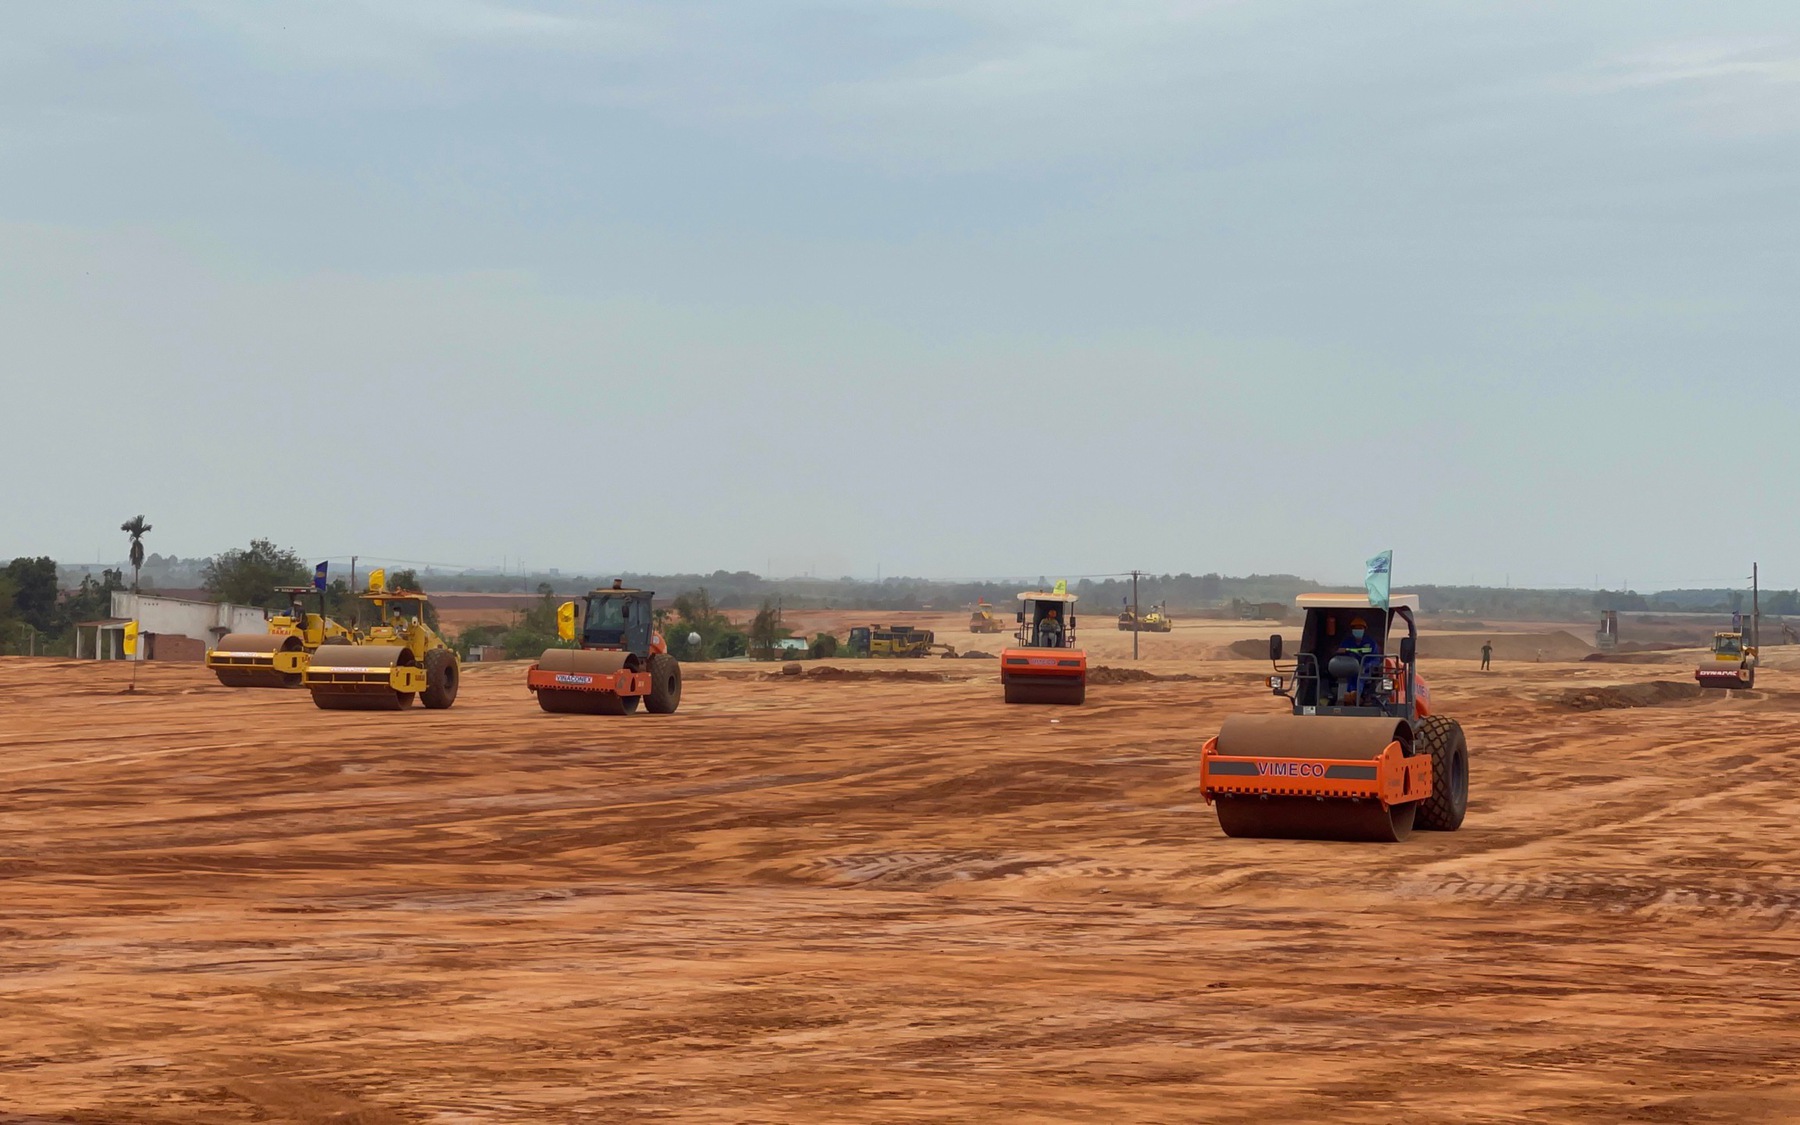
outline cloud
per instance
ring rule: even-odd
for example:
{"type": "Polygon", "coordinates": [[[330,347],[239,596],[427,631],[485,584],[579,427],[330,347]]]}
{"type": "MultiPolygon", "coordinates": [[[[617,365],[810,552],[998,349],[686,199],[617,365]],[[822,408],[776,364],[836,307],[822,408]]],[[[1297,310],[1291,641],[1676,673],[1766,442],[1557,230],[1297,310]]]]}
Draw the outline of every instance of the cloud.
{"type": "Polygon", "coordinates": [[[1670,109],[1681,114],[1693,126],[1722,136],[1751,137],[1800,131],[1800,44],[1785,38],[1676,39],[1605,55],[1556,83],[1559,87],[1581,94],[1632,99],[1632,105],[1670,109]]]}

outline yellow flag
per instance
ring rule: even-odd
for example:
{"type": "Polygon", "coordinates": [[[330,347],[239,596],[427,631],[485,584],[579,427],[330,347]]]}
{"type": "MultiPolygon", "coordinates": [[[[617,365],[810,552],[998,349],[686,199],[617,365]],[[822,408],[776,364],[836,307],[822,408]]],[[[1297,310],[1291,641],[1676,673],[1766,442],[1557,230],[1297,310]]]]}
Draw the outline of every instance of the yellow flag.
{"type": "Polygon", "coordinates": [[[1064,579],[1059,579],[1055,584],[1053,592],[1058,595],[1067,595],[1067,581],[1064,579]]]}
{"type": "Polygon", "coordinates": [[[572,601],[563,603],[557,609],[557,627],[559,637],[565,641],[573,641],[575,637],[576,604],[572,601]]]}
{"type": "Polygon", "coordinates": [[[123,653],[129,657],[135,655],[138,647],[139,623],[134,620],[125,623],[123,631],[123,653]]]}
{"type": "Polygon", "coordinates": [[[384,567],[370,570],[368,592],[373,593],[384,592],[386,588],[384,567]]]}

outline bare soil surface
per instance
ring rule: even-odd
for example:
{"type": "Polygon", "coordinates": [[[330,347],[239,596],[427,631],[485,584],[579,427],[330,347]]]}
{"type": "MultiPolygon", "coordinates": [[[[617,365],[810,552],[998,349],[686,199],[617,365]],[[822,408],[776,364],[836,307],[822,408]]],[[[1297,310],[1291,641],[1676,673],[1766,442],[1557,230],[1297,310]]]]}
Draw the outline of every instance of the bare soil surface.
{"type": "MultiPolygon", "coordinates": [[[[1083,708],[1004,707],[993,665],[934,659],[903,664],[944,678],[770,676],[768,665],[693,667],[679,714],[614,718],[541,714],[516,663],[470,667],[450,712],[320,713],[299,692],[223,690],[196,666],[146,665],[133,695],[123,665],[0,658],[0,1121],[19,1123],[822,1121],[1780,1122],[1800,1120],[1800,851],[1794,827],[1800,736],[1800,679],[1766,665],[1756,693],[1665,696],[1679,669],[1584,663],[1431,664],[1435,700],[1468,728],[1475,793],[1465,830],[1386,845],[1227,840],[1194,789],[1198,747],[1230,711],[1275,709],[1254,663],[1167,655],[1136,666],[1168,680],[1094,685],[1083,708]],[[1577,710],[1573,691],[1596,691],[1606,707],[1577,710]]],[[[1099,655],[1120,668],[1131,637],[1113,632],[1099,655]]]]}

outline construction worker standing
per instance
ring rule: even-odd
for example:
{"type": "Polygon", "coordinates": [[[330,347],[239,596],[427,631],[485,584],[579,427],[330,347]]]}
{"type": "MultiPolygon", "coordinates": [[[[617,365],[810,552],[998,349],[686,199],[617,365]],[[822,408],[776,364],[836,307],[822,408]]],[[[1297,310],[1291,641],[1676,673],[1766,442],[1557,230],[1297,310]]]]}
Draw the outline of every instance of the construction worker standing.
{"type": "Polygon", "coordinates": [[[1491,639],[1483,643],[1481,650],[1481,663],[1480,667],[1482,671],[1486,671],[1490,670],[1490,666],[1493,648],[1491,639]]]}

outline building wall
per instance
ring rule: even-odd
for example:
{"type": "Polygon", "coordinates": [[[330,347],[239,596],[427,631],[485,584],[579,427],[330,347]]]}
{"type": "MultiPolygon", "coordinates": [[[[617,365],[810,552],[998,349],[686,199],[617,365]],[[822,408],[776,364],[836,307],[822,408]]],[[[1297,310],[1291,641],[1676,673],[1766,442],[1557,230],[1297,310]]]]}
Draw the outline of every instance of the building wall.
{"type": "Polygon", "coordinates": [[[181,644],[173,638],[187,638],[201,646],[201,656],[216,645],[218,638],[229,632],[266,632],[267,616],[261,608],[116,592],[112,594],[112,617],[134,619],[139,623],[140,635],[156,635],[159,643],[140,645],[138,659],[190,659],[191,646],[181,644]]]}

